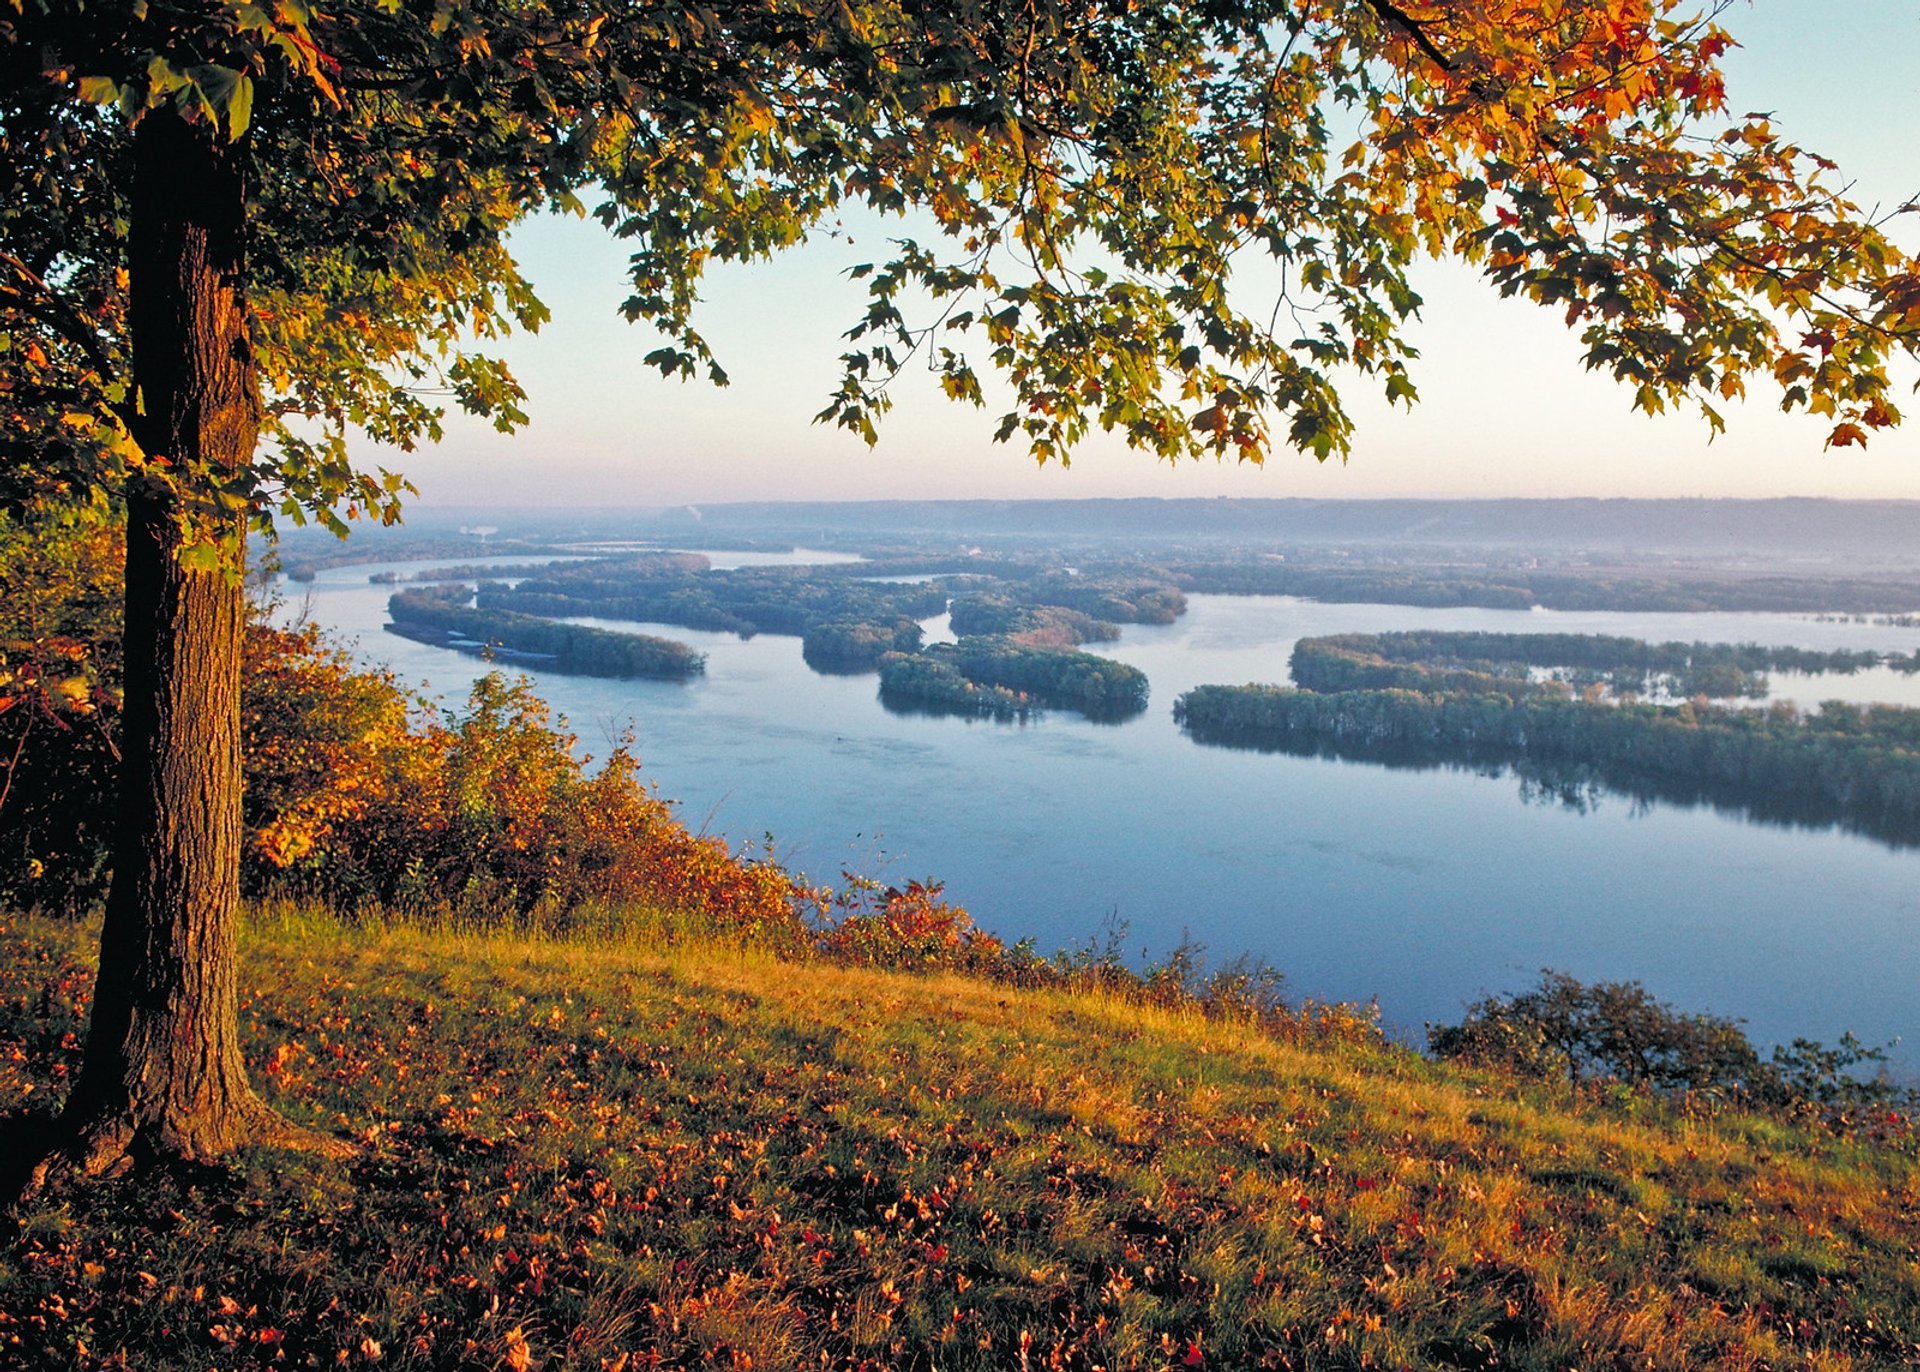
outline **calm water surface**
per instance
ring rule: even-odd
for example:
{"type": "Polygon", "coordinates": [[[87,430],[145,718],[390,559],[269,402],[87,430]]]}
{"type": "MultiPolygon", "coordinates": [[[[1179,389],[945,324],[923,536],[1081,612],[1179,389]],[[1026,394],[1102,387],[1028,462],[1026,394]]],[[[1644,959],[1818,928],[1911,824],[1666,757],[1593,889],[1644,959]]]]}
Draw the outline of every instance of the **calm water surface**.
{"type": "MultiPolygon", "coordinates": [[[[1783,615],[1554,613],[1310,603],[1277,597],[1196,596],[1174,626],[1130,627],[1104,651],[1146,670],[1154,693],[1146,716],[1102,726],[1060,712],[1020,725],[888,714],[877,702],[875,677],[822,677],[805,667],[798,638],[764,635],[751,640],[666,626],[611,625],[674,637],[708,654],[707,677],[684,685],[531,674],[593,753],[631,727],[647,774],[690,824],[744,843],[771,834],[780,855],[820,880],[849,868],[893,882],[932,876],[994,932],[1054,947],[1085,942],[1113,919],[1125,922],[1134,947],[1162,954],[1188,932],[1219,958],[1248,952],[1284,970],[1297,996],[1379,1001],[1388,1025],[1415,1033],[1426,1020],[1457,1019],[1467,999],[1528,986],[1544,965],[1587,979],[1635,978],[1678,1006],[1743,1017],[1761,1043],[1854,1030],[1870,1043],[1905,1037],[1897,1055],[1907,1075],[1920,1066],[1920,854],[1839,832],[1760,825],[1732,815],[1603,795],[1587,810],[1527,797],[1512,777],[1416,770],[1199,747],[1170,718],[1174,697],[1194,684],[1284,680],[1293,640],[1308,634],[1422,628],[1611,633],[1647,638],[1914,651],[1920,630],[1783,615]]],[[[475,660],[382,633],[389,587],[368,584],[375,565],[330,570],[288,598],[401,676],[457,700],[480,667],[475,660]]],[[[1811,704],[1827,698],[1920,704],[1920,679],[1877,670],[1848,677],[1775,676],[1775,695],[1811,704]]],[[[711,553],[715,566],[844,560],[803,550],[791,555],[711,553]]],[[[433,564],[393,564],[403,577],[433,564]]]]}

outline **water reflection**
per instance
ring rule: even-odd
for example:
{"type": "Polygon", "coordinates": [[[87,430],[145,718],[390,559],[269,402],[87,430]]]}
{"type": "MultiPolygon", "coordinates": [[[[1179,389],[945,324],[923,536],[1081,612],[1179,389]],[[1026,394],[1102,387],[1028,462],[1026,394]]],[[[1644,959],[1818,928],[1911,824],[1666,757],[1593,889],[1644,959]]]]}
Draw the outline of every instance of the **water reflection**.
{"type": "Polygon", "coordinates": [[[1838,830],[1867,837],[1895,849],[1920,848],[1920,824],[1910,814],[1890,812],[1863,787],[1838,806],[1801,792],[1739,784],[1733,781],[1671,776],[1604,766],[1513,756],[1503,748],[1354,738],[1295,738],[1267,731],[1220,728],[1189,721],[1181,725],[1187,736],[1203,746],[1363,763],[1404,771],[1454,771],[1517,780],[1520,799],[1529,804],[1551,804],[1582,815],[1596,811],[1604,794],[1630,798],[1644,815],[1655,802],[1685,808],[1700,808],[1762,824],[1815,831],[1838,830]]]}

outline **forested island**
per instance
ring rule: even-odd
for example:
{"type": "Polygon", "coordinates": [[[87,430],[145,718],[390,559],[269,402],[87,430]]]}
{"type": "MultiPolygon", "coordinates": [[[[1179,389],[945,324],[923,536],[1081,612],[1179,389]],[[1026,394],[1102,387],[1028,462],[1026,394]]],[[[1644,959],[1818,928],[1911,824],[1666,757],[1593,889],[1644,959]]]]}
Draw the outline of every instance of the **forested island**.
{"type": "MultiPolygon", "coordinates": [[[[433,616],[473,638],[483,631],[504,642],[506,631],[543,617],[588,617],[662,623],[749,636],[761,633],[799,635],[807,665],[826,673],[880,672],[882,702],[895,709],[926,709],[1001,719],[1020,718],[1042,708],[1069,709],[1103,721],[1125,718],[1144,710],[1148,683],[1137,669],[1073,649],[1083,643],[1113,641],[1121,623],[1168,623],[1185,610],[1185,597],[1170,581],[1126,573],[1088,575],[1030,559],[970,559],[966,574],[911,571],[881,577],[865,563],[713,569],[700,555],[651,552],[552,565],[516,584],[482,582],[475,610],[447,611],[434,602],[433,616]],[[959,644],[924,648],[920,621],[948,611],[959,644]]],[[[525,632],[514,648],[537,640],[525,632]]]]}
{"type": "Polygon", "coordinates": [[[683,680],[705,672],[705,656],[674,640],[563,623],[534,615],[466,606],[468,588],[461,586],[449,589],[402,591],[389,598],[390,632],[419,641],[510,664],[545,666],[579,675],[683,680]]]}
{"type": "Polygon", "coordinates": [[[880,662],[881,701],[889,707],[1004,718],[1023,717],[1039,706],[1075,710],[1096,721],[1113,722],[1134,716],[1145,710],[1149,688],[1145,674],[1130,665],[1078,651],[1024,644],[1007,637],[965,637],[956,644],[935,644],[916,654],[892,654],[880,662]]]}
{"type": "Polygon", "coordinates": [[[1577,698],[1570,682],[1515,674],[1513,666],[1576,667],[1595,672],[1642,672],[1649,663],[1746,676],[1747,666],[1825,660],[1841,671],[1860,654],[1814,654],[1728,645],[1659,645],[1596,637],[1408,634],[1302,640],[1294,661],[1295,685],[1198,686],[1175,701],[1175,717],[1198,742],[1416,766],[1505,766],[1558,787],[1592,782],[1640,796],[1737,808],[1757,818],[1841,826],[1901,845],[1920,843],[1920,709],[1829,703],[1813,714],[1782,703],[1764,709],[1711,707],[1703,699],[1667,706],[1607,694],[1599,677],[1577,698]],[[1487,655],[1461,660],[1459,650],[1487,655]]]}
{"type": "Polygon", "coordinates": [[[1843,607],[1853,613],[1898,613],[1914,610],[1917,594],[1912,580],[1882,580],[1852,577],[1716,576],[1677,573],[1663,576],[1543,569],[1509,570],[1496,567],[1478,570],[1394,566],[1300,565],[1269,561],[1253,563],[1186,559],[1168,562],[1168,569],[1188,593],[1286,595],[1329,602],[1395,604],[1436,607],[1674,612],[1774,612],[1817,613],[1843,607]]]}
{"type": "Polygon", "coordinates": [[[889,622],[867,620],[831,621],[810,626],[802,639],[803,660],[817,672],[832,674],[861,674],[876,670],[888,654],[917,652],[924,636],[921,626],[914,618],[902,617],[889,622]]]}
{"type": "Polygon", "coordinates": [[[582,616],[656,623],[749,636],[768,633],[802,636],[826,623],[891,625],[903,618],[920,619],[943,613],[950,591],[938,581],[896,582],[868,580],[827,567],[766,566],[712,569],[704,558],[645,554],[554,566],[515,585],[483,584],[477,602],[482,609],[551,616],[582,616]]]}
{"type": "MultiPolygon", "coordinates": [[[[1747,611],[1879,618],[1896,624],[1920,607],[1920,573],[1898,537],[1902,509],[1874,507],[1872,531],[1840,544],[1821,503],[1386,502],[1305,507],[1292,502],[1124,501],[717,507],[697,512],[490,519],[515,525],[520,537],[457,538],[447,529],[395,540],[395,557],[467,555],[465,564],[406,579],[466,579],[479,587],[471,613],[522,618],[424,623],[445,609],[395,622],[395,632],[460,647],[486,640],[495,659],[564,672],[628,661],[632,652],[588,638],[534,630],[540,619],[623,620],[750,636],[765,633],[798,636],[806,664],[824,674],[878,673],[890,658],[922,650],[925,624],[944,613],[959,640],[991,639],[1028,649],[1070,650],[1119,640],[1127,624],[1169,624],[1185,612],[1188,595],[1281,595],[1330,603],[1668,613],[1747,611]],[[694,546],[762,551],[831,550],[820,563],[718,567],[694,546]],[[512,585],[476,553],[549,554],[512,585]],[[1681,532],[1713,545],[1711,557],[1677,553],[1681,532]]],[[[1415,636],[1303,643],[1293,662],[1296,683],[1325,694],[1359,689],[1603,695],[1613,701],[1764,698],[1770,672],[1827,673],[1920,669],[1920,656],[1544,634],[1415,636]]],[[[968,672],[997,659],[978,647],[886,671],[885,703],[1011,718],[1044,706],[1079,708],[1054,679],[1069,670],[1050,663],[1042,691],[968,672]]],[[[304,549],[288,561],[305,570],[322,554],[304,549]]]]}
{"type": "Polygon", "coordinates": [[[1295,685],[1318,693],[1385,688],[1421,691],[1489,691],[1513,696],[1599,689],[1620,698],[1654,694],[1671,697],[1762,698],[1769,692],[1768,670],[1849,674],[1879,666],[1906,673],[1920,672],[1920,652],[1908,655],[1844,649],[1827,651],[1753,644],[1653,643],[1621,636],[1581,634],[1517,634],[1465,631],[1403,631],[1386,633],[1333,635],[1298,640],[1289,665],[1295,685]]]}

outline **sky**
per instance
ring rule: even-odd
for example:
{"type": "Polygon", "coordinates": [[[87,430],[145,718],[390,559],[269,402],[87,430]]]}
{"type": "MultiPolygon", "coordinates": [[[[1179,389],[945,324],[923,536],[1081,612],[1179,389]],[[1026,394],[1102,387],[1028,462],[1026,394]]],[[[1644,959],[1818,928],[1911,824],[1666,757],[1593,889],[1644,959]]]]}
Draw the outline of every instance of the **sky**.
{"type": "MultiPolygon", "coordinates": [[[[712,270],[698,322],[733,380],[728,388],[666,380],[641,363],[657,336],[619,319],[626,254],[592,222],[539,218],[516,232],[512,245],[554,317],[537,335],[512,339],[503,352],[530,394],[531,425],[509,438],[456,414],[439,448],[401,455],[362,444],[360,461],[398,467],[417,484],[422,506],[657,506],[743,500],[1158,497],[1749,497],[1920,498],[1920,398],[1907,399],[1908,425],[1858,448],[1824,451],[1824,421],[1780,414],[1762,382],[1749,403],[1727,407],[1728,430],[1713,441],[1694,410],[1651,418],[1632,411],[1627,390],[1580,367],[1578,341],[1552,311],[1499,297],[1468,268],[1432,263],[1415,278],[1426,304],[1416,327],[1418,406],[1390,408],[1363,385],[1346,393],[1358,429],[1349,461],[1320,463],[1282,448],[1263,465],[1159,461],[1096,431],[1066,466],[1037,466],[1019,445],[991,442],[995,411],[946,402],[924,372],[901,377],[875,449],[848,432],[812,423],[838,379],[839,334],[861,314],[865,292],[843,272],[880,254],[884,222],[852,223],[849,240],[821,238],[770,262],[712,270]]],[[[1742,45],[1725,57],[1731,111],[1768,110],[1787,136],[1841,163],[1858,204],[1893,208],[1920,193],[1920,0],[1748,0],[1721,20],[1742,45]]],[[[1920,249],[1920,216],[1904,217],[1895,237],[1920,249]]]]}

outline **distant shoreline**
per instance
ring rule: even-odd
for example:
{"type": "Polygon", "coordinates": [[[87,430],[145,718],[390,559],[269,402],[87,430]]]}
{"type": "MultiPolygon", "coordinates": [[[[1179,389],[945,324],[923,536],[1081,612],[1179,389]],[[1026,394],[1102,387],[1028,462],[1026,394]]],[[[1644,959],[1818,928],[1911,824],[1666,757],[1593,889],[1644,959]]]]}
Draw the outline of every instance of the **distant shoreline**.
{"type": "MultiPolygon", "coordinates": [[[[734,542],[745,536],[780,536],[803,542],[828,537],[944,536],[956,538],[1194,540],[1243,546],[1353,547],[1416,556],[1461,549],[1495,550],[1559,560],[1586,554],[1623,554],[1723,561],[1749,559],[1765,567],[1872,566],[1920,568],[1920,500],[1591,498],[1517,499],[1100,497],[1090,498],[740,502],[672,506],[566,507],[414,506],[399,530],[356,529],[354,541],[368,547],[413,536],[452,537],[482,521],[539,542],[613,536],[734,542]]],[[[313,543],[321,531],[289,530],[282,537],[287,546],[313,543]]]]}

